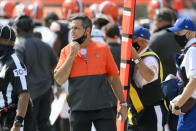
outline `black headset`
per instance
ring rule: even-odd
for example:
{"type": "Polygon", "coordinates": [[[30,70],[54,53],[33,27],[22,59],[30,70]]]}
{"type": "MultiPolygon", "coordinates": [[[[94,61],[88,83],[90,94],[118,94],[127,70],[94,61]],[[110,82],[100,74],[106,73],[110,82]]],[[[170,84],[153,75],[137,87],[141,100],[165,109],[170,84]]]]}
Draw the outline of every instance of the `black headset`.
{"type": "Polygon", "coordinates": [[[28,16],[23,14],[24,15],[19,15],[19,16],[15,18],[15,22],[14,23],[17,30],[17,31],[28,32],[33,30],[33,23],[32,19],[28,16]]]}

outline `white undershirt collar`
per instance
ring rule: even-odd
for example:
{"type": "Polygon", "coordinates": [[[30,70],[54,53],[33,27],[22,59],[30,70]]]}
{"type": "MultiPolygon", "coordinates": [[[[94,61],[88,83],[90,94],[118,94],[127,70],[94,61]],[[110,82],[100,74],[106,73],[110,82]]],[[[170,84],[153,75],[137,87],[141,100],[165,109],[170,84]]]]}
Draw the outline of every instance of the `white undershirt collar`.
{"type": "Polygon", "coordinates": [[[192,38],[194,39],[189,40],[186,45],[185,48],[189,47],[190,46],[192,45],[190,44],[196,43],[196,38],[192,38]]]}

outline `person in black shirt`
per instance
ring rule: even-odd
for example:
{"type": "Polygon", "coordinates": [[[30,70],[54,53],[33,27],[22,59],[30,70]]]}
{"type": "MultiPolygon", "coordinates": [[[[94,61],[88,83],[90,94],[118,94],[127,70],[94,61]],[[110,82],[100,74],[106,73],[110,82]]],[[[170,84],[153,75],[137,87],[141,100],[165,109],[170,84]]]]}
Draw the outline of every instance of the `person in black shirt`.
{"type": "Polygon", "coordinates": [[[120,38],[120,31],[118,25],[112,23],[108,23],[107,25],[103,27],[104,35],[104,39],[109,46],[115,61],[119,70],[120,70],[120,63],[121,57],[120,59],[121,53],[121,46],[119,38],[120,38]]]}
{"type": "Polygon", "coordinates": [[[25,116],[28,104],[29,98],[29,94],[27,91],[27,86],[26,79],[27,71],[24,65],[18,58],[15,53],[13,49],[15,38],[16,38],[15,33],[11,27],[7,26],[0,26],[0,122],[1,128],[0,130],[5,131],[20,131],[20,129],[23,123],[23,120],[25,116]]]}
{"type": "Polygon", "coordinates": [[[27,131],[37,131],[35,130],[44,131],[50,131],[51,127],[49,122],[49,118],[51,110],[51,105],[53,97],[52,85],[54,84],[53,74],[53,70],[56,65],[57,61],[57,58],[55,53],[53,49],[47,44],[43,42],[38,38],[35,37],[33,33],[33,24],[32,20],[29,16],[23,15],[16,17],[14,24],[15,27],[17,32],[17,39],[14,47],[19,58],[23,61],[27,68],[27,82],[29,93],[30,93],[31,103],[29,106],[26,117],[25,116],[24,130],[27,131]]]}
{"type": "MultiPolygon", "coordinates": [[[[120,63],[121,57],[120,59],[121,53],[121,45],[118,40],[119,40],[120,36],[120,33],[118,25],[111,23],[109,23],[103,27],[104,37],[104,39],[109,46],[113,57],[118,68],[119,71],[120,69],[120,63]]],[[[107,88],[108,94],[108,98],[110,98],[113,104],[114,113],[116,114],[117,112],[117,100],[112,90],[112,88],[107,88]]]]}

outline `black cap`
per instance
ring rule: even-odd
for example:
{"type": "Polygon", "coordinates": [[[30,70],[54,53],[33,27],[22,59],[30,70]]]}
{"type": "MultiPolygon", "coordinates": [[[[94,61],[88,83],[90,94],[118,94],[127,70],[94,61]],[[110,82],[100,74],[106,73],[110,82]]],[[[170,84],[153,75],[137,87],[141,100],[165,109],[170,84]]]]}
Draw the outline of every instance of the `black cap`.
{"type": "Polygon", "coordinates": [[[12,41],[15,41],[16,37],[14,30],[9,26],[7,25],[3,26],[0,26],[0,38],[12,41]]]}

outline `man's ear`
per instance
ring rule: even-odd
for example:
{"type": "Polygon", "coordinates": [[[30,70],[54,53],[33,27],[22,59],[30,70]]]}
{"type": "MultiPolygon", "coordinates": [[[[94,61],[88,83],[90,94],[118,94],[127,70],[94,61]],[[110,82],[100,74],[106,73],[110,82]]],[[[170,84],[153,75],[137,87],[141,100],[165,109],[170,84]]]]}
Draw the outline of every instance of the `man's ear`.
{"type": "Polygon", "coordinates": [[[139,43],[138,41],[138,43],[140,47],[140,49],[138,51],[139,54],[146,46],[146,41],[143,39],[141,39],[139,43]]]}
{"type": "Polygon", "coordinates": [[[195,37],[196,36],[196,32],[194,31],[188,31],[187,35],[188,33],[188,38],[193,37],[195,37]]]}
{"type": "Polygon", "coordinates": [[[187,37],[189,38],[190,34],[191,36],[191,31],[187,31],[186,36],[187,37]]]}
{"type": "Polygon", "coordinates": [[[142,47],[146,47],[146,40],[144,39],[142,39],[141,47],[142,45],[142,47]]]}
{"type": "Polygon", "coordinates": [[[115,34],[114,39],[118,39],[118,36],[116,35],[115,34]]]}
{"type": "Polygon", "coordinates": [[[103,36],[104,41],[107,41],[107,35],[105,33],[103,36]]]}
{"type": "Polygon", "coordinates": [[[86,33],[90,35],[91,35],[91,30],[89,26],[86,30],[86,33]]]}

